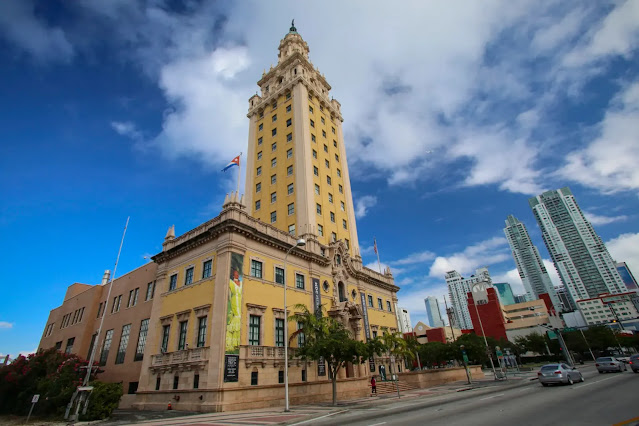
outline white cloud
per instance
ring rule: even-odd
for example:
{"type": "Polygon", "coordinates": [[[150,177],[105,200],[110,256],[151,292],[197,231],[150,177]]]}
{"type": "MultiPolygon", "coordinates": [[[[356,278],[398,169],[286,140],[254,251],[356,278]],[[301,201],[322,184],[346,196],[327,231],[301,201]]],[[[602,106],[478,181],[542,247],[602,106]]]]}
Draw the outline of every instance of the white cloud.
{"type": "Polygon", "coordinates": [[[511,256],[506,239],[502,237],[495,237],[467,247],[463,251],[447,256],[438,256],[432,264],[429,273],[430,277],[435,277],[443,279],[446,273],[450,271],[455,270],[462,274],[470,273],[479,267],[488,266],[507,260],[511,256]]]}
{"type": "Polygon", "coordinates": [[[9,322],[4,321],[0,321],[0,329],[12,329],[14,324],[9,322]]]}
{"type": "Polygon", "coordinates": [[[635,277],[639,277],[639,233],[625,233],[606,242],[606,246],[613,258],[618,262],[626,262],[635,277]]]}
{"type": "Polygon", "coordinates": [[[604,225],[616,222],[624,221],[628,219],[628,216],[625,215],[611,216],[600,215],[589,211],[584,211],[584,214],[587,220],[593,225],[604,225]]]}
{"type": "MultiPolygon", "coordinates": [[[[525,290],[523,283],[516,268],[504,272],[506,273],[491,275],[491,277],[493,282],[506,282],[512,285],[511,286],[514,294],[524,294],[525,290]]],[[[562,285],[561,281],[559,277],[552,261],[548,259],[541,259],[547,271],[553,286],[558,286],[562,285]]]]}
{"type": "Polygon", "coordinates": [[[137,142],[142,142],[143,138],[142,134],[137,128],[134,123],[129,121],[125,122],[111,121],[111,127],[120,135],[128,137],[137,142]]]}
{"type": "Polygon", "coordinates": [[[603,120],[599,125],[599,136],[583,149],[575,151],[568,155],[566,164],[557,172],[561,177],[570,180],[611,193],[623,190],[639,190],[639,170],[636,166],[639,162],[639,152],[637,135],[639,135],[639,79],[626,87],[613,101],[603,120]]]}
{"type": "Polygon", "coordinates": [[[359,219],[365,217],[369,209],[377,204],[377,199],[375,196],[367,195],[366,196],[358,197],[355,201],[355,216],[359,219]]]}
{"type": "Polygon", "coordinates": [[[28,54],[35,60],[39,62],[69,62],[74,54],[74,49],[62,28],[48,26],[47,23],[36,17],[34,11],[36,5],[30,0],[0,1],[0,36],[4,36],[11,43],[28,54]]]}
{"type": "Polygon", "coordinates": [[[395,261],[391,262],[392,265],[408,265],[412,264],[421,263],[434,259],[436,255],[430,251],[424,251],[422,252],[414,253],[410,255],[405,258],[395,261]]]}

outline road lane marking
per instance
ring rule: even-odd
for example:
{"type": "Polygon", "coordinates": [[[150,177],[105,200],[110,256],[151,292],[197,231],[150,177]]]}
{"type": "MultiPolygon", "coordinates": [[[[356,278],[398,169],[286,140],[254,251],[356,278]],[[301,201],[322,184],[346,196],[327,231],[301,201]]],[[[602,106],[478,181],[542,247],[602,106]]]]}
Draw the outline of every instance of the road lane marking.
{"type": "Polygon", "coordinates": [[[504,396],[503,392],[502,394],[493,395],[488,397],[482,398],[481,397],[480,401],[494,398],[501,396],[504,396]]]}
{"type": "Polygon", "coordinates": [[[332,416],[338,414],[343,413],[349,411],[347,410],[343,410],[341,411],[340,411],[332,413],[322,416],[310,419],[300,422],[292,424],[290,425],[293,426],[304,424],[312,421],[316,421],[320,419],[332,416]]]}
{"type": "Polygon", "coordinates": [[[582,384],[578,386],[573,387],[573,389],[579,389],[587,386],[592,385],[616,378],[617,377],[621,377],[621,375],[617,376],[615,376],[595,381],[592,381],[586,384],[582,384]]]}
{"type": "Polygon", "coordinates": [[[628,420],[617,423],[616,423],[612,426],[622,426],[630,424],[631,422],[638,421],[639,419],[639,417],[634,417],[636,418],[628,419],[628,420]]]}
{"type": "Polygon", "coordinates": [[[385,424],[388,422],[379,422],[381,423],[376,423],[368,426],[376,426],[385,424]]]}

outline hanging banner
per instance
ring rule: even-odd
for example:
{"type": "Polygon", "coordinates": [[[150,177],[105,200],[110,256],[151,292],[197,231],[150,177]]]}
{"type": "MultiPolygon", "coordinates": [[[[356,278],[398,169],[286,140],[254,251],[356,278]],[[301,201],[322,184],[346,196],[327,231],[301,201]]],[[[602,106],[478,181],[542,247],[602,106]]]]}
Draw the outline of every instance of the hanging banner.
{"type": "Polygon", "coordinates": [[[317,278],[312,278],[313,303],[314,308],[314,312],[316,316],[320,316],[321,314],[321,305],[320,284],[320,280],[317,278]]]}
{"type": "Polygon", "coordinates": [[[367,307],[366,301],[366,297],[364,292],[360,292],[361,299],[361,303],[364,317],[364,329],[365,333],[366,341],[369,341],[371,337],[370,334],[369,323],[367,307]]]}
{"type": "Polygon", "coordinates": [[[242,296],[243,282],[243,255],[235,253],[231,253],[231,261],[227,313],[225,348],[225,354],[239,354],[241,319],[242,296]]]}
{"type": "Polygon", "coordinates": [[[238,382],[239,376],[238,366],[239,362],[239,355],[229,355],[225,355],[224,370],[224,382],[238,382]]]}

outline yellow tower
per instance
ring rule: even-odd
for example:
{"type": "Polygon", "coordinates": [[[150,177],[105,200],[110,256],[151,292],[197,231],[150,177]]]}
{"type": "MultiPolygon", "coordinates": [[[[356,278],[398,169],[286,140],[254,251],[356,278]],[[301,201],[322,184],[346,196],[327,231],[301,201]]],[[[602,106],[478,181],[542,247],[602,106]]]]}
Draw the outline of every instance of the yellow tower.
{"type": "Polygon", "coordinates": [[[262,93],[249,98],[249,137],[245,194],[248,213],[262,221],[297,236],[315,233],[320,243],[327,245],[338,240],[343,240],[352,257],[360,256],[350,182],[342,129],[340,103],[329,95],[331,86],[310,61],[308,46],[292,24],[289,32],[280,43],[277,65],[264,74],[257,83],[262,93]]]}

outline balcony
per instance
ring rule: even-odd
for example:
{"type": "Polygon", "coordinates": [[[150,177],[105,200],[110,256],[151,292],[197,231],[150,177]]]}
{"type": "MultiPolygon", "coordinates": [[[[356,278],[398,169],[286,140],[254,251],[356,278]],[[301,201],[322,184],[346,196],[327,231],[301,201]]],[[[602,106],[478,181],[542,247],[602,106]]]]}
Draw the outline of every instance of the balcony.
{"type": "Polygon", "coordinates": [[[201,348],[186,349],[152,356],[151,370],[172,370],[177,369],[184,370],[188,370],[195,367],[199,368],[204,366],[208,362],[209,352],[209,347],[199,347],[201,348]]]}
{"type": "MultiPolygon", "coordinates": [[[[261,346],[249,345],[240,346],[240,360],[244,361],[247,367],[257,363],[262,366],[271,365],[276,366],[283,365],[284,357],[284,347],[261,346]]],[[[289,359],[291,359],[298,365],[300,365],[302,361],[295,357],[296,352],[296,348],[289,347],[288,350],[289,359]]]]}

